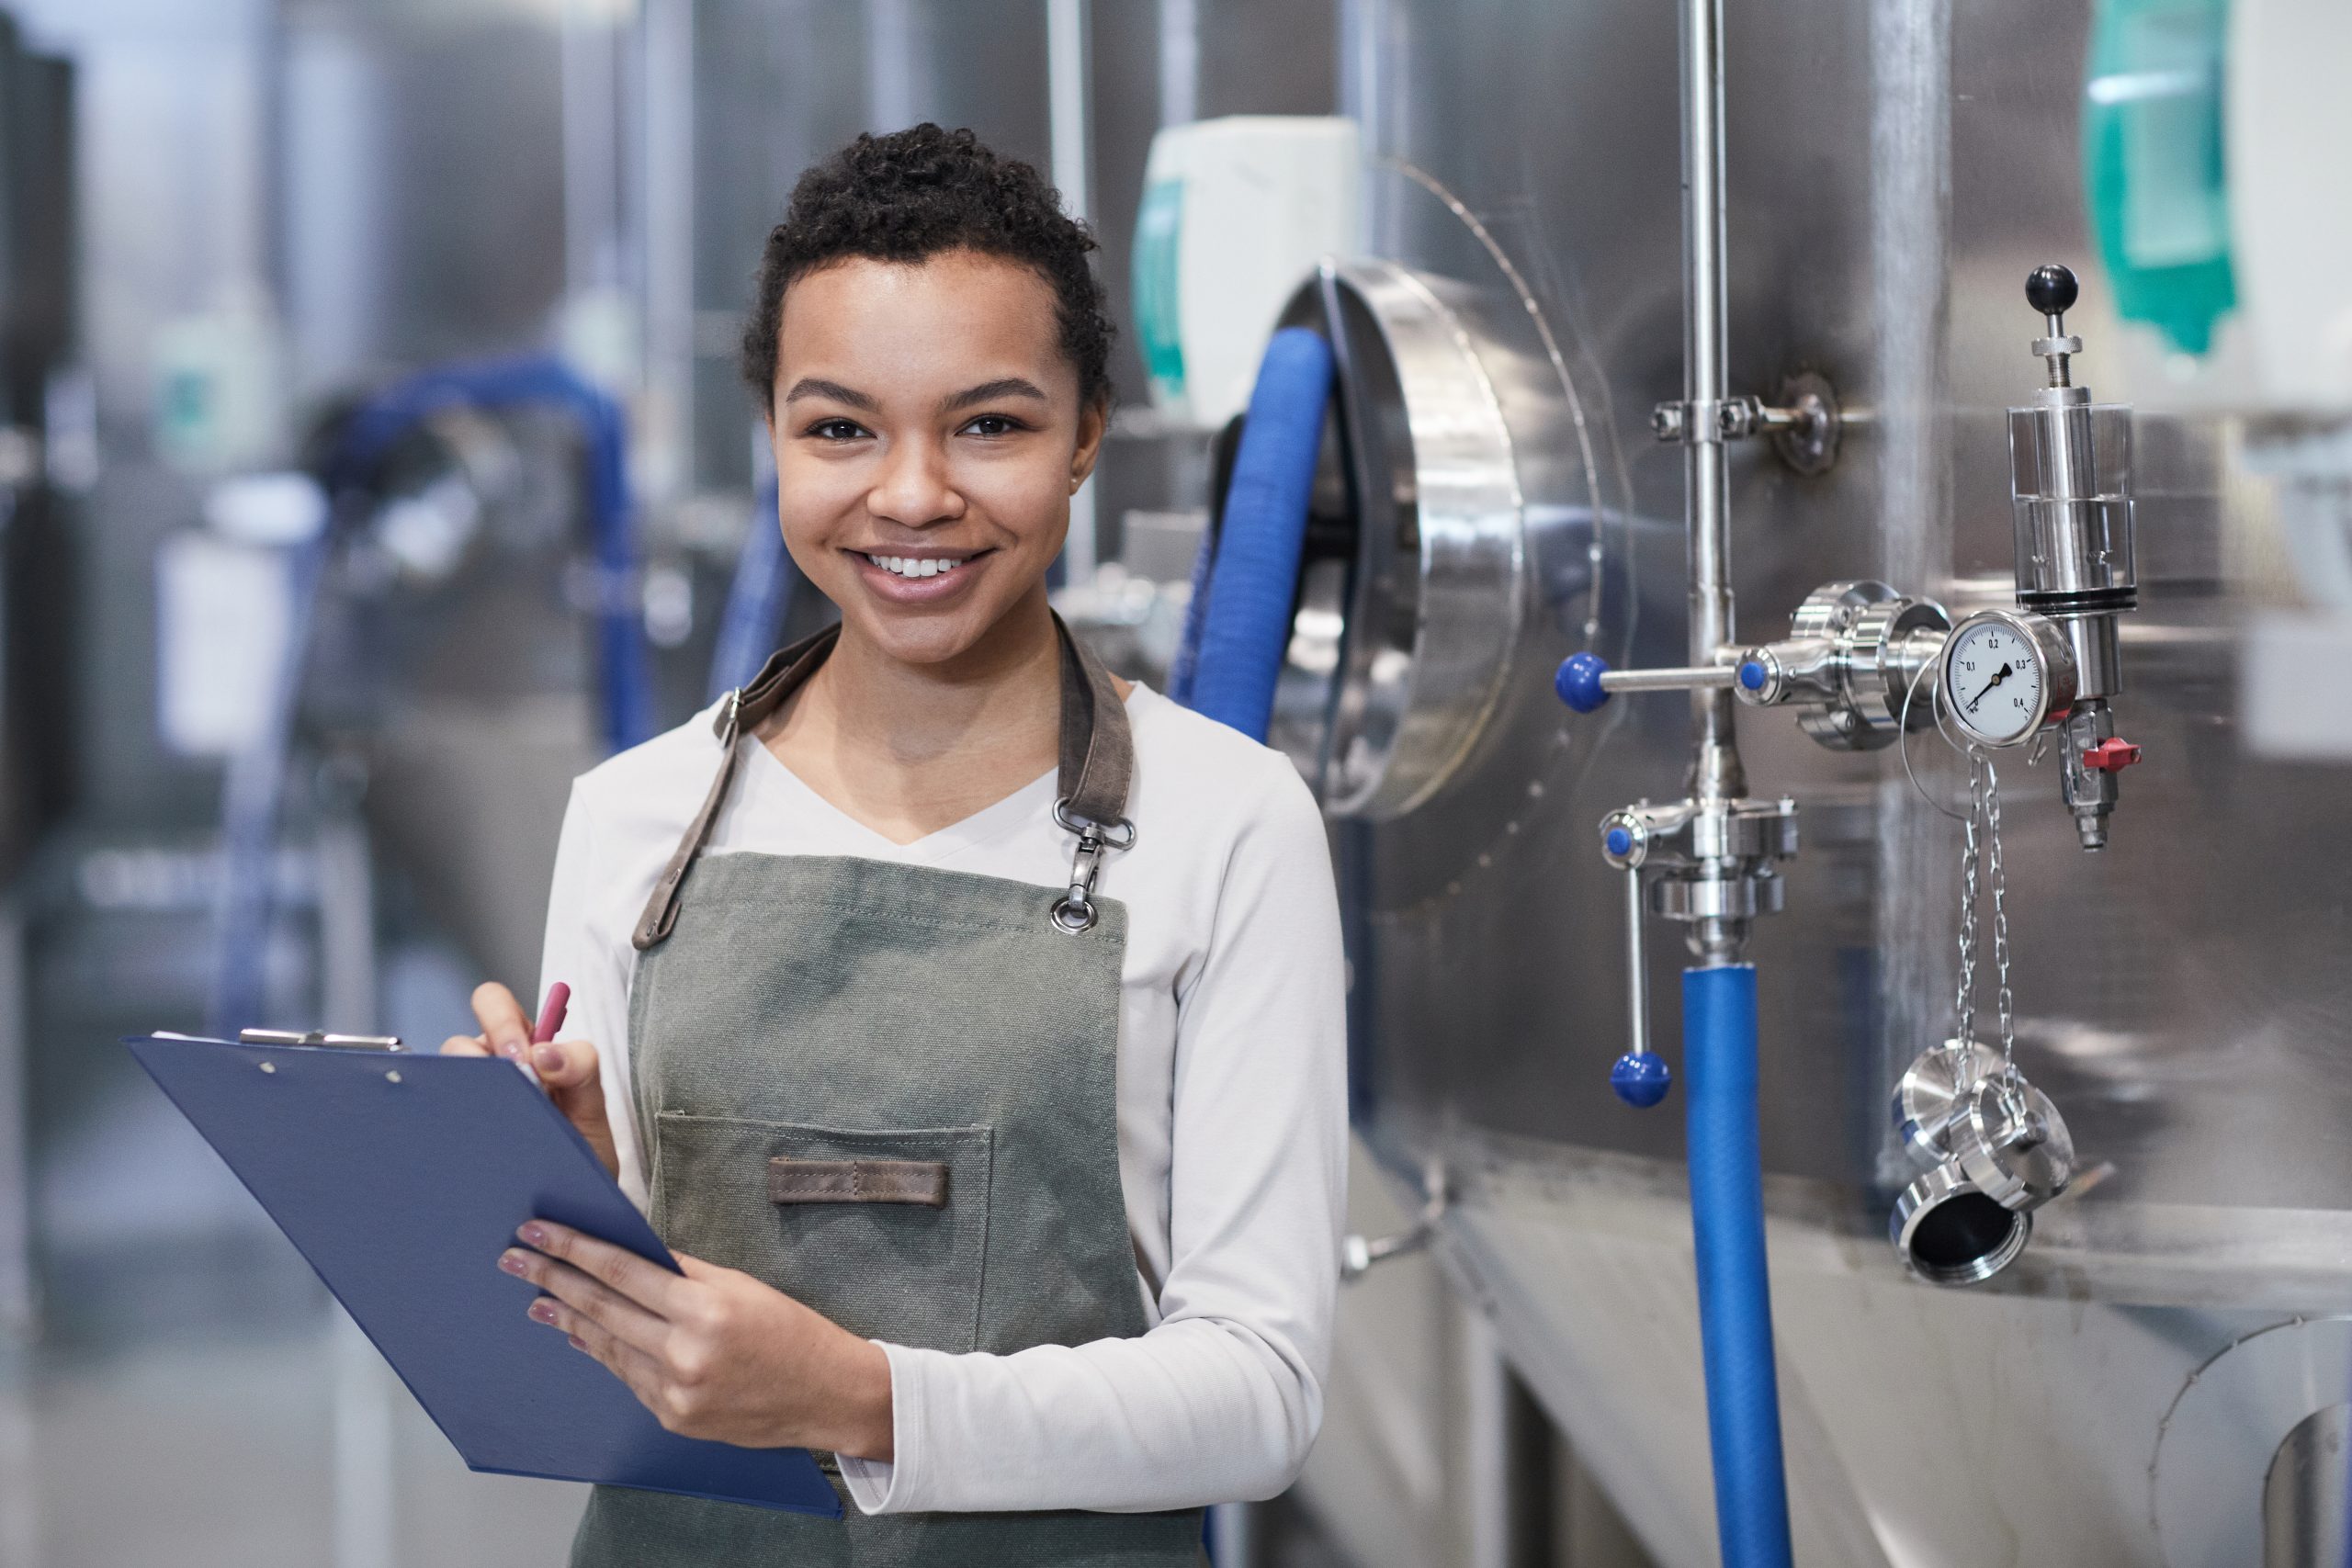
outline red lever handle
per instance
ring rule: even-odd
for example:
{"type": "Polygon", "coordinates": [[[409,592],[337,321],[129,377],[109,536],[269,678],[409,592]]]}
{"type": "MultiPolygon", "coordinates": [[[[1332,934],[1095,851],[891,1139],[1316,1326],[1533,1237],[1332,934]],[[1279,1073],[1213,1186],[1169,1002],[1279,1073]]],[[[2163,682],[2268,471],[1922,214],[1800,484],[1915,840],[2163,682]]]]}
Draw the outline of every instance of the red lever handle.
{"type": "Polygon", "coordinates": [[[2082,763],[2087,769],[2114,773],[2139,762],[2143,756],[2143,749],[2120,738],[2111,738],[2082,752],[2082,763]]]}

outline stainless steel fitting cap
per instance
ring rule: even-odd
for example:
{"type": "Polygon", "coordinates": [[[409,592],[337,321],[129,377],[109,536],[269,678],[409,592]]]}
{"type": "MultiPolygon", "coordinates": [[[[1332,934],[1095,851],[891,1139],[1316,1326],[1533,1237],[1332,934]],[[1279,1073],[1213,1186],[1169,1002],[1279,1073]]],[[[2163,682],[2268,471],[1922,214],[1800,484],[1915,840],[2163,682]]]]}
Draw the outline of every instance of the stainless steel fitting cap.
{"type": "Polygon", "coordinates": [[[1951,1122],[1966,1109],[1978,1087],[2001,1066],[2000,1055],[1994,1048],[1978,1042],[1951,1038],[1921,1054],[1905,1070],[1894,1095],[1893,1118],[1906,1148],[1924,1166],[1931,1168],[1951,1156],[1948,1136],[1951,1122]]]}
{"type": "Polygon", "coordinates": [[[1963,1286],[1980,1282],[2001,1271],[2021,1253],[2032,1232],[2030,1214],[2003,1207],[1980,1190],[1954,1161],[1946,1161],[1916,1179],[1899,1195],[1889,1221],[1889,1235],[1908,1271],[1926,1281],[1941,1286],[1963,1286]]]}
{"type": "Polygon", "coordinates": [[[2072,1180],[2075,1167],[2075,1149],[2066,1125],[2050,1099],[2018,1076],[2006,1086],[1996,1074],[1981,1083],[1951,1124],[1946,1137],[1953,1158],[1976,1189],[2007,1209],[2026,1212],[2041,1207],[2061,1194],[2072,1180]]]}

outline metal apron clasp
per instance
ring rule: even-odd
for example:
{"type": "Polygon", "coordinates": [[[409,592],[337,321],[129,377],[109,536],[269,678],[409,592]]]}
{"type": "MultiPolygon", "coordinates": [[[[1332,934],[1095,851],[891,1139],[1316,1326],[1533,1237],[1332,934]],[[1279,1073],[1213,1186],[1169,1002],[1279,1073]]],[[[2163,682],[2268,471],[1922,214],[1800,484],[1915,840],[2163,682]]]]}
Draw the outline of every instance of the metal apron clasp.
{"type": "Polygon", "coordinates": [[[1053,907],[1050,917],[1055,929],[1066,934],[1080,934],[1092,928],[1099,919],[1091,896],[1104,850],[1125,851],[1134,844],[1136,831],[1131,820],[1123,818],[1110,824],[1100,824],[1072,814],[1069,796],[1056,801],[1052,815],[1056,824],[1078,836],[1068,891],[1053,907]]]}

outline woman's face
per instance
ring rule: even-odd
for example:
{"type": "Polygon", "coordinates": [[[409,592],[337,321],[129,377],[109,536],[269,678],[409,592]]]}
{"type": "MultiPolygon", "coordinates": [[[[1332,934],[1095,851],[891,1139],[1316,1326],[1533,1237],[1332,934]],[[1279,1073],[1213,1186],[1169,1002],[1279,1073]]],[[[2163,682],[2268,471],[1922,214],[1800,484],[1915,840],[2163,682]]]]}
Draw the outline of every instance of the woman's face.
{"type": "Polygon", "coordinates": [[[1016,605],[1044,594],[1044,578],[1067,533],[1069,498],[1091,468],[1103,433],[1102,411],[1080,406],[1077,371],[1059,350],[1053,288],[1028,267],[998,257],[952,251],[910,265],[854,257],[793,281],[785,294],[770,412],[783,539],[798,568],[842,609],[845,628],[893,659],[928,666],[954,661],[979,646],[1016,605]]]}

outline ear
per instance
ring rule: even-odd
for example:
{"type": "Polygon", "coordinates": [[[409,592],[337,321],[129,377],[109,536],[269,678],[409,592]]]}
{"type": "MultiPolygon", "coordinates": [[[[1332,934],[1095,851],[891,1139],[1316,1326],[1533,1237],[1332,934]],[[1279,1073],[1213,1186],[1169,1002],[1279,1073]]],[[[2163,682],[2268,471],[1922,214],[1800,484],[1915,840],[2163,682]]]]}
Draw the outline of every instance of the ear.
{"type": "Polygon", "coordinates": [[[1073,494],[1091,474],[1099,458],[1110,419],[1110,401],[1107,395],[1093,400],[1081,410],[1077,442],[1071,459],[1069,490],[1073,494]]]}

